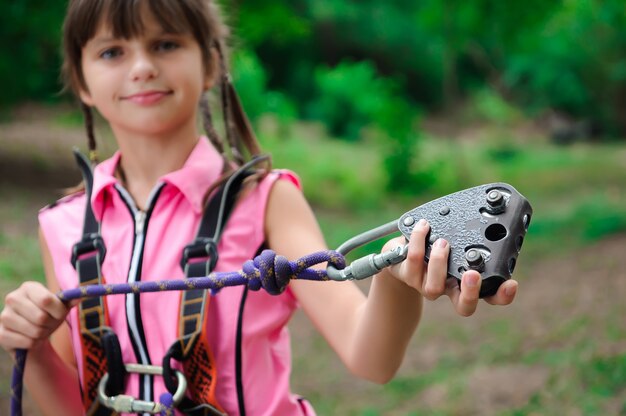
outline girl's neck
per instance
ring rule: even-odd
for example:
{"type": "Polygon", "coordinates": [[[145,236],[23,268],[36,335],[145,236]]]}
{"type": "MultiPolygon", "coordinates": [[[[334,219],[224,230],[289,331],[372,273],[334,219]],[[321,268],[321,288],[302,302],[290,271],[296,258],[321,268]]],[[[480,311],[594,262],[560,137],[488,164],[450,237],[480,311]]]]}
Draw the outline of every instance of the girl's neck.
{"type": "Polygon", "coordinates": [[[124,186],[131,195],[140,209],[145,208],[148,202],[148,198],[160,177],[166,174],[181,169],[198,141],[199,134],[195,128],[187,132],[180,132],[180,134],[163,136],[159,135],[129,135],[119,132],[115,132],[121,156],[119,169],[121,174],[119,176],[124,181],[124,186]]]}

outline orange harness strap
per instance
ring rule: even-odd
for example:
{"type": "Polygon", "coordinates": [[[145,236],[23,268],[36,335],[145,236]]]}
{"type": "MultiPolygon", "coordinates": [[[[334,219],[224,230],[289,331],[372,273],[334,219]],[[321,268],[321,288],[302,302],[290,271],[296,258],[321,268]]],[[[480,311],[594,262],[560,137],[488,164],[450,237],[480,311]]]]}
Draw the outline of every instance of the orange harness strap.
{"type": "MultiPolygon", "coordinates": [[[[101,343],[102,336],[108,329],[108,316],[104,297],[86,298],[80,302],[78,309],[78,320],[80,325],[83,373],[81,386],[83,403],[85,414],[97,416],[112,415],[116,413],[100,404],[96,398],[98,385],[101,379],[107,371],[107,361],[101,343]]],[[[86,205],[82,239],[73,246],[71,261],[78,275],[80,286],[104,283],[102,277],[101,268],[106,252],[104,243],[99,232],[99,227],[92,210],[90,200],[93,183],[93,174],[88,160],[76,150],[74,153],[85,183],[86,205]]]]}
{"type": "MultiPolygon", "coordinates": [[[[179,320],[178,340],[167,353],[163,363],[164,373],[171,374],[164,377],[168,389],[171,393],[174,388],[171,373],[170,359],[174,358],[181,362],[187,379],[193,402],[204,407],[210,407],[214,413],[207,414],[223,414],[223,410],[217,402],[215,395],[217,370],[214,359],[208,340],[206,324],[210,302],[211,294],[203,290],[191,290],[182,292],[179,320]]],[[[244,180],[255,172],[251,167],[260,162],[265,162],[265,157],[253,160],[236,171],[228,179],[211,197],[206,206],[195,240],[184,248],[181,262],[186,278],[202,277],[209,275],[214,269],[218,259],[217,245],[243,184],[244,180]]],[[[183,407],[189,407],[190,403],[183,403],[183,407]]]]}

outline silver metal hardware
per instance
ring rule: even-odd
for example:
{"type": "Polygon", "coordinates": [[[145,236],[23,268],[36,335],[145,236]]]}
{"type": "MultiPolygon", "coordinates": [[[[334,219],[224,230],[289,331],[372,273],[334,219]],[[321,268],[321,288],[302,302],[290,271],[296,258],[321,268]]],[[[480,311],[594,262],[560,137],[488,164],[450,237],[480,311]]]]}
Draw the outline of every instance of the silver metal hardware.
{"type": "MultiPolygon", "coordinates": [[[[101,379],[98,386],[98,399],[101,404],[108,408],[120,413],[144,413],[157,414],[167,409],[163,404],[157,402],[140,400],[129,395],[122,394],[114,396],[108,396],[105,391],[109,376],[106,372],[101,379]]],[[[125,368],[128,373],[132,373],[148,375],[154,375],[163,376],[163,369],[159,366],[134,364],[126,364],[125,368]]],[[[180,372],[175,370],[175,374],[177,379],[178,384],[177,389],[173,396],[173,402],[175,406],[182,400],[187,389],[187,382],[184,375],[180,372]]]]}

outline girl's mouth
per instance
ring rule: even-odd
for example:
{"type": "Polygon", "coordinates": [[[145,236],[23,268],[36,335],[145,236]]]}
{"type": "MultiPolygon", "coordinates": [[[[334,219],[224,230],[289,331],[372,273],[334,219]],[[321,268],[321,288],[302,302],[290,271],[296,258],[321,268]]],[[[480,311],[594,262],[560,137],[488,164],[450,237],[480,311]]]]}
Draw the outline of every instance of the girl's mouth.
{"type": "Polygon", "coordinates": [[[152,90],[150,91],[144,91],[133,94],[123,97],[123,100],[129,101],[136,104],[143,105],[147,105],[154,104],[160,101],[167,96],[172,93],[169,91],[162,91],[152,90]]]}

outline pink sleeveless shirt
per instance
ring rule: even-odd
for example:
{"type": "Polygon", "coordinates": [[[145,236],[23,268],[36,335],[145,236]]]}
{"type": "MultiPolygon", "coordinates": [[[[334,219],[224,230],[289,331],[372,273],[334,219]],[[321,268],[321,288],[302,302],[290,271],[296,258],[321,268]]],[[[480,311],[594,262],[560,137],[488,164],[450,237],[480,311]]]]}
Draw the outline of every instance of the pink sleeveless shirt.
{"type": "MultiPolygon", "coordinates": [[[[96,166],[91,203],[107,249],[102,269],[105,282],[110,283],[185,278],[179,264],[183,248],[194,239],[201,219],[205,192],[220,175],[222,167],[221,158],[205,137],[201,138],[182,169],[168,174],[161,178],[145,213],[139,211],[113,175],[121,155],[117,154],[96,166]]],[[[239,400],[243,400],[247,415],[313,415],[313,411],[308,403],[290,392],[291,351],[287,323],[298,305],[290,289],[277,297],[262,291],[248,291],[242,308],[243,287],[224,288],[211,298],[207,323],[209,338],[217,369],[216,398],[229,415],[241,414],[239,400]],[[236,349],[238,324],[242,329],[241,393],[237,391],[236,349]]],[[[149,362],[154,365],[161,365],[163,357],[176,338],[180,299],[180,292],[158,292],[106,297],[111,326],[118,335],[124,363],[149,362]]],[[[272,185],[280,176],[300,185],[293,172],[273,171],[235,206],[218,246],[219,258],[215,271],[238,271],[244,261],[253,258],[264,239],[265,208],[272,185]]],[[[70,262],[72,247],[81,237],[86,195],[80,194],[65,198],[40,212],[39,222],[52,256],[55,274],[62,290],[78,286],[78,277],[70,262]]],[[[68,317],[72,332],[73,347],[82,377],[81,343],[79,339],[77,313],[75,309],[68,317]]],[[[152,391],[154,401],[166,390],[160,377],[155,377],[153,386],[147,378],[143,380],[142,391],[152,391]]],[[[126,393],[138,398],[140,379],[134,374],[128,378],[126,393]]]]}

